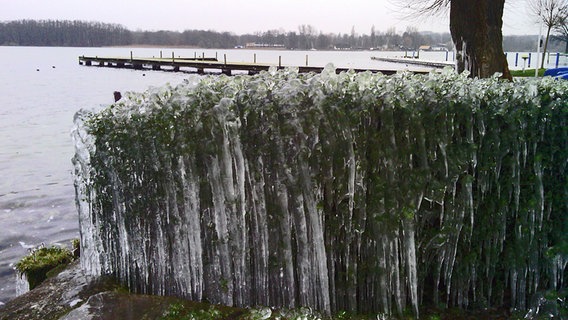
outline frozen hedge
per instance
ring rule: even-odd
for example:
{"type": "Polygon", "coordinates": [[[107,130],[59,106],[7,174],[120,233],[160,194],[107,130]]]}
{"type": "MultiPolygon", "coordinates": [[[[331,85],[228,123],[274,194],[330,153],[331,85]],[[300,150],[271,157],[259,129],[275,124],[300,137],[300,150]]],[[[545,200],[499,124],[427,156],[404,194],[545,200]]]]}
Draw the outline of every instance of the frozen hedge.
{"type": "Polygon", "coordinates": [[[410,308],[416,315],[420,305],[441,305],[469,308],[506,307],[528,310],[534,297],[547,292],[561,293],[567,288],[568,237],[568,187],[566,177],[568,158],[568,82],[549,78],[503,82],[495,78],[479,80],[448,71],[423,75],[400,74],[389,76],[366,73],[335,73],[331,66],[321,74],[299,74],[296,70],[272,71],[253,76],[225,76],[193,77],[177,87],[164,87],[129,96],[98,113],[82,111],[77,116],[75,170],[80,223],[83,267],[94,274],[112,274],[137,292],[179,296],[238,306],[312,307],[325,312],[341,311],[401,313],[410,308]]]}

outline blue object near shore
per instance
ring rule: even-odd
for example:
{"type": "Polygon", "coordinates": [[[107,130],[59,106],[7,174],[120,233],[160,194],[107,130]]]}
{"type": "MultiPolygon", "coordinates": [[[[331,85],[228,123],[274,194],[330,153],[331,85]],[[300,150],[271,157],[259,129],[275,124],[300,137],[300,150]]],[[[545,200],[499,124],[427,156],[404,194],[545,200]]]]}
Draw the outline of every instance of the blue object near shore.
{"type": "Polygon", "coordinates": [[[563,67],[559,68],[548,69],[544,72],[544,76],[550,76],[554,77],[568,80],[568,67],[563,67]]]}

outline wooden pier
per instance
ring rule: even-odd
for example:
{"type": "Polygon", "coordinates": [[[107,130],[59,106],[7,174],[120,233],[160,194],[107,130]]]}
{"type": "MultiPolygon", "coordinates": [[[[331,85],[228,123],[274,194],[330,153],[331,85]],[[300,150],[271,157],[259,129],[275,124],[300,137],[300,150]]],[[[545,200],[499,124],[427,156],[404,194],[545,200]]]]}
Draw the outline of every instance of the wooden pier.
{"type": "Polygon", "coordinates": [[[440,61],[434,61],[420,60],[413,58],[399,58],[377,57],[371,57],[372,60],[404,64],[408,64],[420,66],[432,67],[437,68],[452,67],[456,64],[454,62],[440,61]]]}
{"type": "MultiPolygon", "coordinates": [[[[222,62],[215,58],[196,57],[190,58],[174,57],[172,53],[172,57],[166,58],[147,58],[127,57],[115,57],[79,56],[79,64],[87,66],[93,66],[117,68],[123,68],[139,70],[157,70],[178,72],[199,73],[197,74],[213,73],[231,75],[235,72],[253,74],[263,71],[267,71],[272,67],[279,69],[283,69],[291,66],[284,66],[281,62],[281,56],[279,59],[278,64],[227,62],[225,54],[222,62]]],[[[339,73],[344,71],[353,70],[356,72],[364,72],[369,71],[375,73],[380,73],[388,75],[394,74],[399,70],[360,69],[346,68],[337,67],[335,72],[339,73]]],[[[321,73],[324,67],[307,66],[295,66],[302,73],[314,72],[315,73],[321,73]]],[[[428,73],[425,71],[410,71],[416,73],[428,73]]]]}

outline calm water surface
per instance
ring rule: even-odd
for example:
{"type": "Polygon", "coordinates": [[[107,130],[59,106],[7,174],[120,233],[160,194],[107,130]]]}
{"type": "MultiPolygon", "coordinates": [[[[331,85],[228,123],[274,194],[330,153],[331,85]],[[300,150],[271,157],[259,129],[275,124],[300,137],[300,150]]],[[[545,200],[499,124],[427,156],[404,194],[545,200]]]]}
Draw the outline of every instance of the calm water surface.
{"type": "MultiPolygon", "coordinates": [[[[129,70],[80,66],[77,59],[79,55],[104,56],[130,56],[130,50],[136,57],[160,56],[160,49],[98,48],[50,48],[28,47],[0,47],[0,306],[15,295],[15,274],[12,265],[32,248],[41,244],[70,246],[70,239],[79,237],[77,216],[75,207],[71,160],[74,151],[70,133],[73,126],[73,116],[80,108],[99,109],[113,102],[113,91],[143,91],[150,86],[177,85],[188,75],[180,73],[129,70]]],[[[324,66],[329,62],[338,67],[398,69],[406,66],[372,61],[370,56],[402,56],[402,52],[338,52],[304,51],[172,49],[161,49],[163,56],[168,58],[172,55],[186,57],[200,56],[224,58],[232,62],[252,62],[255,57],[257,62],[276,64],[282,56],[282,65],[306,65],[306,55],[310,66],[324,66]]],[[[433,60],[445,60],[445,53],[425,53],[421,58],[433,60]]]]}
{"type": "Polygon", "coordinates": [[[74,150],[70,134],[73,124],[73,114],[81,108],[95,109],[113,102],[113,91],[140,91],[152,85],[176,84],[183,80],[183,75],[163,72],[146,72],[145,76],[140,72],[102,68],[79,67],[77,57],[82,54],[101,54],[118,50],[115,49],[47,48],[0,47],[0,252],[0,305],[15,296],[15,274],[12,267],[17,260],[27,253],[27,249],[45,243],[45,245],[58,244],[69,246],[70,239],[79,237],[74,197],[71,160],[74,150]]]}

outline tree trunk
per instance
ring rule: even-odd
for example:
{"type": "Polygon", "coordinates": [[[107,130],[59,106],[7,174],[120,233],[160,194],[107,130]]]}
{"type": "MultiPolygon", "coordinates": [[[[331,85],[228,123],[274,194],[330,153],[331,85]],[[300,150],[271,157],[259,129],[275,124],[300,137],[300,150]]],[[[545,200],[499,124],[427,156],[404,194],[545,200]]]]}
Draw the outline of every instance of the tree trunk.
{"type": "Polygon", "coordinates": [[[502,78],[508,79],[512,79],[509,70],[507,61],[503,50],[502,23],[502,18],[505,0],[451,0],[450,5],[450,29],[453,41],[456,47],[457,53],[457,63],[456,67],[458,72],[469,71],[471,77],[477,77],[484,78],[492,76],[496,72],[502,73],[502,78]]]}
{"type": "Polygon", "coordinates": [[[545,58],[548,47],[548,45],[550,34],[552,27],[553,26],[548,26],[543,50],[542,55],[541,65],[540,67],[541,69],[544,68],[545,62],[545,58]]]}

